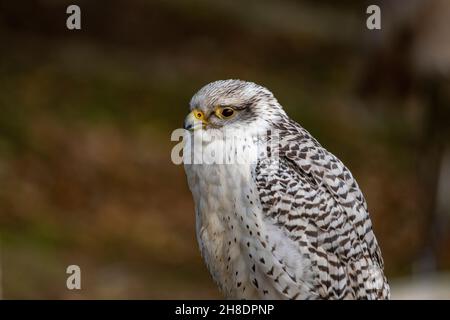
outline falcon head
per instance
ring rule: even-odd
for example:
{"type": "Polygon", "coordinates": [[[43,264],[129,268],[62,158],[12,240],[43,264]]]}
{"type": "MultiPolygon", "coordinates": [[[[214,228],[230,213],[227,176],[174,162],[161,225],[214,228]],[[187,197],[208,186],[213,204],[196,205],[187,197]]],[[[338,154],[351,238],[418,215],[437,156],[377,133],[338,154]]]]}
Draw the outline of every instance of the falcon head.
{"type": "Polygon", "coordinates": [[[186,118],[184,124],[184,128],[192,131],[199,129],[210,130],[208,129],[218,130],[226,128],[241,128],[258,122],[262,125],[284,115],[285,114],[277,100],[269,90],[257,84],[240,80],[219,80],[206,85],[197,92],[192,98],[190,102],[190,113],[186,118]]]}

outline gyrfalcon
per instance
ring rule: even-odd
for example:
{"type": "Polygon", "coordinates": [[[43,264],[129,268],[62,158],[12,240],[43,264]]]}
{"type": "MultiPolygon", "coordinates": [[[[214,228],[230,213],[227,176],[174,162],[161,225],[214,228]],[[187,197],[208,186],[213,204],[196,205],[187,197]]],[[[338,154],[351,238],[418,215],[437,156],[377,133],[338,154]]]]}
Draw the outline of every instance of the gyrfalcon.
{"type": "Polygon", "coordinates": [[[340,160],[320,145],[312,135],[288,116],[272,93],[267,89],[254,83],[237,80],[223,80],[207,84],[194,95],[190,103],[190,113],[185,120],[186,138],[184,150],[186,176],[195,204],[197,237],[202,255],[211,274],[225,297],[235,299],[388,299],[391,293],[383,270],[383,259],[373,231],[365,199],[353,176],[340,160]]]}

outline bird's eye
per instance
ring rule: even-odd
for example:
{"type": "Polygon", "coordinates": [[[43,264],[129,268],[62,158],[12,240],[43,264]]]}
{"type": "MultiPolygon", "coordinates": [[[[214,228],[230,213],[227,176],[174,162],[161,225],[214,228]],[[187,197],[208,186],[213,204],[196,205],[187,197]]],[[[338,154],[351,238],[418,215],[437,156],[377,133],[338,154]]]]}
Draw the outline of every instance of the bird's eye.
{"type": "Polygon", "coordinates": [[[234,115],[235,112],[233,108],[229,107],[225,107],[221,109],[220,110],[220,116],[223,118],[229,118],[234,115]]]}

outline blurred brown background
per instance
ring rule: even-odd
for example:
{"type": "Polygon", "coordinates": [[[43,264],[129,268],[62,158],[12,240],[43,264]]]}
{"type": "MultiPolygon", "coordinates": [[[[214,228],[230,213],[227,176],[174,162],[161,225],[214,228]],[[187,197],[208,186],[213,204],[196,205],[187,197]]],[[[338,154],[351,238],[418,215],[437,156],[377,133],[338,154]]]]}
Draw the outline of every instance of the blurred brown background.
{"type": "Polygon", "coordinates": [[[191,96],[204,84],[217,79],[239,78],[256,82],[270,88],[291,116],[306,128],[351,169],[367,198],[376,234],[381,246],[394,297],[417,297],[432,294],[450,298],[449,290],[433,288],[434,284],[450,286],[450,224],[450,72],[450,2],[443,0],[385,1],[232,1],[144,0],[122,1],[64,1],[50,0],[4,1],[0,2],[0,180],[1,294],[3,298],[216,298],[220,297],[200,257],[195,237],[193,205],[182,168],[170,162],[171,130],[181,127],[191,96]],[[366,27],[366,9],[369,4],[380,4],[382,15],[382,31],[369,31],[366,27]],[[70,3],[81,6],[82,31],[69,31],[66,27],[66,8],[70,3]],[[78,264],[82,271],[82,291],[66,290],[66,266],[78,264]]]}

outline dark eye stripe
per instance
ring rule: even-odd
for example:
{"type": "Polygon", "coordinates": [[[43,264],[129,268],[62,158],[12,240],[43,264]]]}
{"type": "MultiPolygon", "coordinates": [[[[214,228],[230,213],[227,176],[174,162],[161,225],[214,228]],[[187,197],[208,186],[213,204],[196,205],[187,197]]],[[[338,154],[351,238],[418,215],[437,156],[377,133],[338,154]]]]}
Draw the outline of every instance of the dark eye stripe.
{"type": "Polygon", "coordinates": [[[253,104],[253,102],[248,102],[246,103],[245,103],[238,105],[232,107],[236,110],[242,110],[250,108],[253,104]]]}

